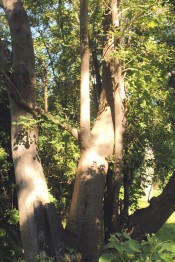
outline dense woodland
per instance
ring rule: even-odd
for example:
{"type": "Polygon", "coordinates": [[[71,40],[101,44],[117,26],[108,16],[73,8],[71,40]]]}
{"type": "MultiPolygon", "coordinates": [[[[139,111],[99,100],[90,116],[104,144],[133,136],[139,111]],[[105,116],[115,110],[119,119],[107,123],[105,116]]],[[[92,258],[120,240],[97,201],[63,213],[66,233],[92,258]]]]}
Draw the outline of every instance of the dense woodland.
{"type": "MultiPolygon", "coordinates": [[[[0,261],[25,261],[29,262],[40,261],[98,261],[111,235],[117,232],[124,232],[134,240],[141,241],[146,239],[148,234],[156,233],[175,210],[175,1],[165,0],[56,0],[23,0],[1,0],[0,5],[0,247],[0,261]],[[138,209],[138,200],[143,196],[148,185],[159,189],[160,195],[148,199],[149,207],[138,209]]],[[[99,261],[123,261],[116,257],[112,259],[99,261]]]]}

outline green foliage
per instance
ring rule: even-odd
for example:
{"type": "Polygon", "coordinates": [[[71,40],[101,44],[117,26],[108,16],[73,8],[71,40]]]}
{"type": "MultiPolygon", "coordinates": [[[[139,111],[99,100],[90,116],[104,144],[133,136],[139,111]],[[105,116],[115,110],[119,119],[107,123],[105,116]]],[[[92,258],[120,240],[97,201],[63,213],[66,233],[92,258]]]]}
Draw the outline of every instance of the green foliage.
{"type": "Polygon", "coordinates": [[[56,206],[59,213],[63,218],[66,217],[69,207],[71,199],[71,194],[73,190],[73,185],[77,167],[79,156],[79,149],[77,144],[68,132],[64,130],[56,124],[50,121],[45,121],[40,123],[40,130],[39,145],[40,155],[45,175],[48,182],[48,186],[50,190],[51,197],[56,206]]]}
{"type": "Polygon", "coordinates": [[[30,116],[32,115],[27,115],[29,116],[20,116],[19,120],[15,122],[15,121],[11,124],[15,125],[19,125],[19,126],[21,125],[22,126],[24,131],[29,131],[34,127],[32,126],[36,126],[39,122],[39,120],[37,120],[32,117],[30,116]]]}
{"type": "Polygon", "coordinates": [[[54,262],[55,261],[54,258],[48,257],[44,259],[45,258],[41,258],[39,255],[36,257],[36,261],[39,262],[54,262]]]}
{"type": "Polygon", "coordinates": [[[173,99],[175,92],[173,81],[174,55],[174,13],[172,13],[171,6],[162,6],[162,1],[157,1],[155,6],[155,1],[142,1],[136,0],[134,1],[122,1],[121,10],[125,10],[123,13],[123,38],[124,43],[117,52],[116,55],[122,58],[125,66],[125,84],[127,92],[127,121],[126,132],[124,140],[124,166],[123,173],[128,175],[129,179],[129,186],[130,204],[135,210],[139,198],[144,194],[144,189],[148,184],[149,180],[148,175],[148,170],[153,167],[152,183],[164,183],[167,177],[171,174],[175,167],[174,122],[173,113],[175,109],[175,103],[173,99]],[[152,159],[147,159],[146,156],[148,150],[152,151],[152,159]]]}
{"type": "MultiPolygon", "coordinates": [[[[175,167],[175,120],[174,116],[175,108],[175,62],[174,42],[175,22],[174,9],[172,9],[173,1],[137,0],[125,0],[120,2],[120,28],[112,32],[116,39],[122,39],[121,43],[114,52],[113,55],[120,58],[123,63],[123,74],[125,78],[125,84],[127,91],[127,123],[124,143],[123,174],[127,174],[129,178],[129,204],[132,209],[136,209],[138,200],[143,193],[144,188],[148,183],[147,171],[151,166],[154,170],[152,182],[164,182],[175,167]],[[149,149],[153,156],[150,160],[146,156],[149,149]]],[[[44,87],[47,86],[49,111],[62,123],[69,123],[77,128],[79,120],[79,93],[80,71],[79,36],[79,1],[60,0],[40,1],[25,0],[24,4],[26,8],[31,26],[34,43],[36,62],[37,94],[37,102],[39,106],[44,107],[44,87]]],[[[79,155],[78,145],[66,130],[46,118],[35,121],[30,115],[29,118],[22,117],[17,124],[22,125],[24,134],[30,130],[34,125],[39,124],[40,132],[39,143],[40,155],[50,190],[50,197],[56,206],[63,219],[67,216],[67,212],[70,203],[79,155]]],[[[18,219],[14,175],[10,153],[10,119],[7,98],[4,94],[3,85],[3,77],[0,73],[2,81],[0,85],[0,210],[0,244],[3,248],[0,252],[0,258],[5,261],[10,249],[9,261],[15,261],[22,256],[16,223],[18,219]],[[17,239],[18,248],[12,239],[17,239]]],[[[104,13],[108,10],[109,1],[89,0],[89,32],[91,52],[91,116],[92,124],[95,119],[98,106],[99,96],[96,84],[97,77],[94,66],[94,55],[97,60],[99,74],[101,74],[103,58],[102,50],[104,37],[103,26],[104,13]]],[[[147,243],[138,243],[125,236],[113,235],[107,247],[107,252],[102,256],[100,261],[117,261],[116,255],[117,253],[120,261],[133,261],[152,256],[153,262],[156,256],[151,247],[160,247],[158,254],[163,253],[168,256],[161,248],[166,246],[166,242],[160,243],[150,239],[147,243]]],[[[4,13],[0,12],[0,27],[1,39],[6,46],[10,50],[9,32],[4,13]]]]}
{"type": "Polygon", "coordinates": [[[0,160],[1,162],[6,159],[7,155],[7,154],[3,148],[0,148],[0,160]]]}
{"type": "Polygon", "coordinates": [[[15,208],[11,209],[6,211],[8,212],[6,212],[5,217],[7,216],[8,218],[8,223],[11,224],[16,225],[19,221],[19,213],[17,209],[15,208]]]}
{"type": "Polygon", "coordinates": [[[109,242],[106,246],[104,250],[104,254],[99,258],[99,262],[115,262],[120,261],[129,262],[141,262],[141,261],[145,262],[145,261],[149,262],[158,261],[173,262],[175,257],[175,243],[171,241],[165,241],[163,242],[158,239],[153,235],[152,236],[148,236],[148,240],[145,242],[146,241],[139,242],[130,238],[126,233],[116,233],[116,234],[110,236],[109,242]]]}
{"type": "Polygon", "coordinates": [[[6,233],[5,229],[0,228],[0,238],[4,237],[6,234],[6,233]]]}

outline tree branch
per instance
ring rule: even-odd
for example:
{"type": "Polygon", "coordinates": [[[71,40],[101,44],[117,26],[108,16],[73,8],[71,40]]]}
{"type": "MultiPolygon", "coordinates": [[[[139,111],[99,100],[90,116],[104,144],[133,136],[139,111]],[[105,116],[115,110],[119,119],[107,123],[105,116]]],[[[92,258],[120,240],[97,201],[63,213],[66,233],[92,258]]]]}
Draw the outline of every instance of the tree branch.
{"type": "Polygon", "coordinates": [[[53,64],[51,55],[46,43],[45,38],[44,40],[44,36],[41,30],[38,30],[39,33],[42,39],[44,45],[46,49],[46,51],[50,61],[50,64],[52,71],[54,79],[57,85],[59,86],[59,83],[57,75],[56,77],[55,69],[53,64]]]}
{"type": "Polygon", "coordinates": [[[13,82],[11,80],[7,73],[4,70],[3,73],[7,86],[7,90],[11,98],[20,106],[30,114],[32,114],[35,120],[37,118],[38,114],[39,114],[45,118],[46,118],[59,126],[60,126],[66,130],[77,140],[78,140],[78,135],[79,137],[78,131],[77,129],[70,126],[71,125],[61,123],[60,121],[55,119],[53,115],[50,113],[46,113],[42,108],[37,106],[35,107],[30,106],[28,103],[23,100],[20,93],[13,82]]]}
{"type": "Polygon", "coordinates": [[[136,210],[133,214],[129,216],[129,218],[126,231],[130,234],[132,238],[139,240],[141,240],[145,238],[145,234],[149,234],[156,233],[163,225],[170,216],[175,210],[175,196],[174,192],[175,182],[175,171],[174,171],[168,182],[160,195],[156,197],[151,198],[150,203],[151,204],[147,207],[136,210]]]}
{"type": "Polygon", "coordinates": [[[32,107],[22,99],[20,92],[18,90],[15,85],[10,78],[7,73],[3,70],[2,72],[4,76],[6,84],[7,84],[7,92],[8,92],[10,97],[25,110],[29,113],[32,114],[35,119],[37,118],[37,115],[33,107],[32,107]]]}
{"type": "Polygon", "coordinates": [[[68,124],[64,123],[61,123],[61,121],[57,119],[55,119],[55,117],[49,112],[47,113],[43,112],[44,110],[38,107],[33,110],[37,111],[41,115],[45,117],[53,123],[63,128],[67,131],[68,131],[77,141],[79,137],[79,133],[77,129],[78,128],[74,128],[68,124]]]}

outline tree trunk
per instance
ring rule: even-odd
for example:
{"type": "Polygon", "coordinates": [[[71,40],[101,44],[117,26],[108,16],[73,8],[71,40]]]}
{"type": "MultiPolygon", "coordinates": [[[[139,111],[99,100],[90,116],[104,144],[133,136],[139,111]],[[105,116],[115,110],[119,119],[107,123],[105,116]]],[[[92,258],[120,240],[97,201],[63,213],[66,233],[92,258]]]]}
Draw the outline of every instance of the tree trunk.
{"type": "Polygon", "coordinates": [[[88,0],[81,0],[80,3],[80,38],[81,60],[81,72],[80,93],[80,137],[79,135],[80,144],[82,148],[86,148],[90,138],[90,97],[89,76],[89,50],[88,29],[88,0]]]}
{"type": "MultiPolygon", "coordinates": [[[[100,99],[100,107],[98,116],[94,127],[91,132],[88,144],[88,127],[86,130],[86,138],[82,144],[83,138],[84,138],[81,131],[81,120],[80,123],[80,135],[81,155],[75,185],[68,226],[69,230],[75,234],[79,240],[78,244],[84,254],[86,261],[91,261],[97,257],[103,245],[103,227],[102,206],[106,173],[108,168],[107,158],[112,157],[114,146],[114,137],[115,139],[115,174],[113,178],[112,191],[112,204],[110,221],[110,225],[105,225],[108,234],[110,229],[111,233],[118,227],[118,200],[121,176],[121,168],[123,145],[123,122],[124,118],[123,101],[125,97],[122,70],[122,64],[118,58],[111,59],[116,46],[114,36],[108,33],[111,29],[111,25],[112,23],[115,30],[116,26],[116,19],[118,19],[118,10],[115,1],[109,1],[111,5],[111,13],[107,12],[104,17],[103,27],[105,32],[103,53],[104,57],[102,75],[102,91],[100,99]],[[115,129],[115,137],[114,134],[114,127],[115,129]]],[[[105,222],[110,219],[105,214],[105,216],[105,222]]],[[[84,118],[84,126],[87,126],[87,122],[84,118]]],[[[85,104],[85,99],[83,101],[85,104]]]]}
{"type": "Polygon", "coordinates": [[[83,254],[86,261],[92,261],[97,258],[101,249],[103,245],[103,212],[102,214],[103,206],[103,196],[104,192],[105,176],[107,172],[108,167],[108,163],[106,158],[112,154],[113,146],[113,134],[112,132],[113,128],[113,124],[111,120],[111,114],[109,106],[99,117],[100,117],[92,131],[91,138],[88,149],[81,151],[81,156],[78,168],[75,184],[73,196],[69,218],[68,228],[78,240],[78,245],[83,254]]]}
{"type": "Polygon", "coordinates": [[[107,233],[109,234],[117,231],[120,229],[119,220],[119,195],[121,182],[122,168],[123,144],[123,135],[125,128],[125,120],[124,122],[125,117],[124,113],[125,113],[124,103],[125,95],[124,81],[123,70],[123,65],[121,61],[114,53],[119,47],[120,42],[122,37],[116,37],[115,32],[117,29],[120,30],[119,23],[118,8],[119,10],[119,1],[113,0],[110,3],[111,9],[111,13],[108,12],[104,21],[104,28],[106,32],[109,32],[106,38],[105,55],[105,59],[109,65],[111,78],[112,78],[113,91],[114,107],[114,112],[113,117],[115,133],[114,134],[114,144],[115,142],[114,151],[114,168],[112,188],[112,192],[111,215],[110,224],[105,226],[112,231],[107,233]]]}
{"type": "Polygon", "coordinates": [[[124,201],[123,205],[124,204],[122,212],[123,212],[122,214],[122,218],[125,220],[127,220],[129,215],[129,204],[130,206],[129,199],[129,175],[126,173],[124,173],[123,181],[124,193],[124,201]]]}
{"type": "Polygon", "coordinates": [[[6,14],[10,29],[12,44],[13,73],[9,80],[8,93],[10,102],[11,118],[12,123],[11,134],[12,153],[15,172],[17,190],[18,194],[18,201],[20,221],[20,227],[23,249],[24,247],[25,258],[27,262],[31,262],[36,261],[36,257],[38,254],[38,250],[34,212],[34,202],[38,201],[44,204],[49,203],[48,191],[41,164],[38,153],[38,129],[36,123],[33,122],[34,119],[32,115],[27,112],[29,108],[35,107],[35,84],[34,61],[34,56],[33,45],[30,28],[25,10],[21,1],[13,0],[3,0],[3,4],[6,14]],[[26,118],[26,123],[31,122],[31,126],[27,128],[24,124],[18,124],[17,122],[21,121],[21,116],[26,118]],[[23,103],[26,106],[22,106],[23,103]]]}
{"type": "Polygon", "coordinates": [[[113,163],[109,163],[108,172],[107,171],[106,182],[104,196],[104,229],[105,239],[105,243],[107,243],[112,231],[112,224],[111,222],[113,206],[113,182],[114,170],[113,163]]]}
{"type": "Polygon", "coordinates": [[[43,64],[44,73],[42,81],[43,81],[44,96],[44,110],[47,114],[48,110],[48,81],[47,77],[48,79],[46,66],[47,65],[43,64]]]}
{"type": "Polygon", "coordinates": [[[148,207],[137,210],[129,217],[128,223],[126,231],[130,234],[132,238],[139,240],[141,240],[145,238],[147,234],[156,233],[163,225],[170,216],[175,210],[175,196],[174,192],[175,184],[175,172],[174,172],[169,181],[165,187],[163,191],[158,197],[154,197],[150,200],[150,204],[148,207]]]}
{"type": "Polygon", "coordinates": [[[114,171],[113,192],[113,200],[112,221],[112,231],[115,232],[120,230],[119,219],[119,196],[121,184],[122,169],[123,147],[123,134],[125,129],[124,120],[125,116],[124,115],[125,110],[123,102],[125,98],[125,94],[124,81],[122,73],[122,66],[121,61],[117,61],[117,59],[114,59],[114,77],[113,81],[114,95],[115,118],[115,145],[114,152],[115,166],[114,171]]]}
{"type": "Polygon", "coordinates": [[[91,132],[89,142],[86,148],[82,148],[75,184],[67,228],[75,237],[77,245],[83,255],[84,261],[93,261],[97,259],[102,249],[104,240],[103,225],[103,202],[105,179],[108,167],[108,163],[107,158],[111,156],[113,152],[114,140],[114,130],[111,111],[111,96],[108,95],[112,90],[112,85],[109,68],[104,61],[103,70],[103,83],[99,113],[95,124],[91,132]]]}

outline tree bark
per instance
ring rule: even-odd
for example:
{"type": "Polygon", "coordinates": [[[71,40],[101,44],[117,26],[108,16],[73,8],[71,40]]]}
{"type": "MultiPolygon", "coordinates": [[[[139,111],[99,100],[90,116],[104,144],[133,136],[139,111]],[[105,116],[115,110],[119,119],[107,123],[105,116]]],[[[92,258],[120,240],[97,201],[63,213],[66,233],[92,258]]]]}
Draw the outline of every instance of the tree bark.
{"type": "Polygon", "coordinates": [[[88,0],[81,0],[80,3],[80,38],[81,60],[81,71],[80,92],[80,138],[79,136],[80,142],[80,146],[84,148],[86,148],[89,141],[90,135],[90,96],[89,75],[89,50],[88,29],[88,0]]]}
{"type": "Polygon", "coordinates": [[[123,205],[124,204],[122,212],[124,213],[122,215],[124,220],[127,220],[129,215],[129,204],[130,206],[129,201],[129,175],[126,173],[124,173],[123,181],[124,193],[124,201],[123,205]]]}
{"type": "Polygon", "coordinates": [[[113,163],[109,163],[108,172],[107,171],[106,182],[104,196],[104,227],[105,243],[107,243],[112,231],[112,227],[111,220],[112,215],[113,191],[113,178],[114,172],[113,163]]]}
{"type": "Polygon", "coordinates": [[[126,231],[131,235],[131,237],[137,240],[141,240],[145,238],[146,238],[146,234],[150,234],[155,233],[159,230],[170,216],[175,210],[175,196],[174,192],[175,184],[175,172],[174,172],[169,181],[165,187],[163,191],[158,197],[154,197],[150,200],[150,204],[148,207],[137,210],[129,217],[128,223],[126,231]]]}
{"type": "Polygon", "coordinates": [[[38,253],[38,249],[34,211],[34,202],[38,201],[44,204],[49,202],[48,192],[47,187],[38,153],[38,127],[33,121],[33,116],[27,112],[21,104],[17,102],[20,98],[30,107],[35,107],[36,100],[35,95],[35,83],[34,60],[34,56],[33,45],[30,28],[26,12],[21,1],[13,0],[3,0],[3,4],[9,25],[12,43],[12,60],[13,72],[11,78],[12,85],[7,87],[8,94],[10,102],[11,118],[12,123],[11,128],[11,136],[12,152],[18,196],[18,201],[20,221],[20,229],[26,262],[34,262],[38,253]],[[26,118],[26,123],[31,121],[31,125],[28,129],[22,124],[18,124],[22,116],[26,118]]]}
{"type": "Polygon", "coordinates": [[[109,32],[106,38],[105,55],[105,59],[108,64],[110,69],[110,73],[112,80],[113,90],[114,108],[113,119],[115,132],[114,135],[114,144],[115,142],[114,151],[114,169],[112,187],[111,218],[109,224],[105,226],[112,231],[107,233],[109,234],[120,230],[119,219],[119,195],[121,182],[122,168],[123,146],[123,135],[125,128],[124,122],[125,116],[125,110],[124,105],[125,93],[124,82],[123,69],[123,65],[119,57],[115,56],[115,52],[119,46],[121,39],[115,36],[115,31],[116,29],[120,30],[119,23],[118,11],[119,7],[119,1],[114,0],[110,1],[111,13],[107,13],[104,20],[104,31],[109,32]]]}
{"type": "Polygon", "coordinates": [[[48,110],[48,87],[47,72],[46,66],[45,64],[43,65],[44,71],[44,75],[42,81],[43,79],[43,86],[44,88],[43,87],[44,91],[44,110],[47,114],[48,110]]]}
{"type": "Polygon", "coordinates": [[[92,261],[97,258],[102,248],[104,235],[103,234],[103,198],[105,181],[105,177],[108,167],[108,163],[106,158],[111,156],[113,151],[113,124],[112,122],[110,108],[106,107],[101,115],[99,115],[100,119],[96,123],[91,134],[91,140],[88,149],[82,151],[77,173],[74,190],[69,217],[68,228],[78,240],[77,244],[80,248],[86,261],[92,261]]]}
{"type": "Polygon", "coordinates": [[[108,168],[108,163],[107,158],[112,157],[114,142],[114,128],[112,118],[111,108],[114,108],[111,104],[113,100],[109,94],[112,93],[112,84],[109,67],[104,60],[103,65],[102,95],[101,95],[99,112],[94,126],[91,132],[88,147],[81,149],[81,155],[78,167],[73,196],[71,206],[67,228],[72,234],[75,237],[77,246],[83,255],[84,261],[93,261],[97,259],[102,249],[104,243],[103,220],[103,202],[105,178],[108,168]]]}
{"type": "MultiPolygon", "coordinates": [[[[103,245],[104,237],[103,227],[102,206],[105,182],[105,178],[108,168],[108,163],[107,158],[112,158],[114,147],[114,137],[115,139],[115,174],[113,178],[112,191],[112,206],[110,224],[107,230],[111,229],[110,233],[117,227],[118,219],[118,199],[120,186],[123,143],[122,139],[123,133],[123,123],[124,113],[123,108],[124,90],[122,70],[122,65],[119,59],[111,59],[116,46],[114,37],[108,33],[111,28],[112,20],[113,22],[113,27],[116,28],[114,24],[116,13],[115,4],[113,0],[111,3],[112,10],[111,14],[107,13],[104,17],[104,22],[103,26],[105,33],[104,41],[102,79],[102,91],[100,99],[100,106],[99,111],[95,125],[91,132],[89,142],[86,147],[81,147],[81,154],[71,207],[68,227],[71,232],[76,235],[79,240],[78,243],[84,254],[86,261],[92,261],[97,258],[100,251],[103,245]],[[114,134],[114,127],[115,129],[115,137],[114,134]]],[[[86,133],[88,136],[88,128],[86,133]]]]}
{"type": "Polygon", "coordinates": [[[114,171],[113,192],[113,200],[112,221],[112,231],[115,232],[120,230],[119,219],[119,196],[121,184],[122,169],[123,147],[123,136],[125,128],[124,123],[124,114],[125,110],[123,102],[125,98],[125,94],[124,81],[122,73],[122,66],[121,61],[116,61],[119,59],[114,59],[114,77],[113,81],[114,95],[115,118],[115,139],[114,137],[115,143],[114,153],[115,165],[114,171]]]}

